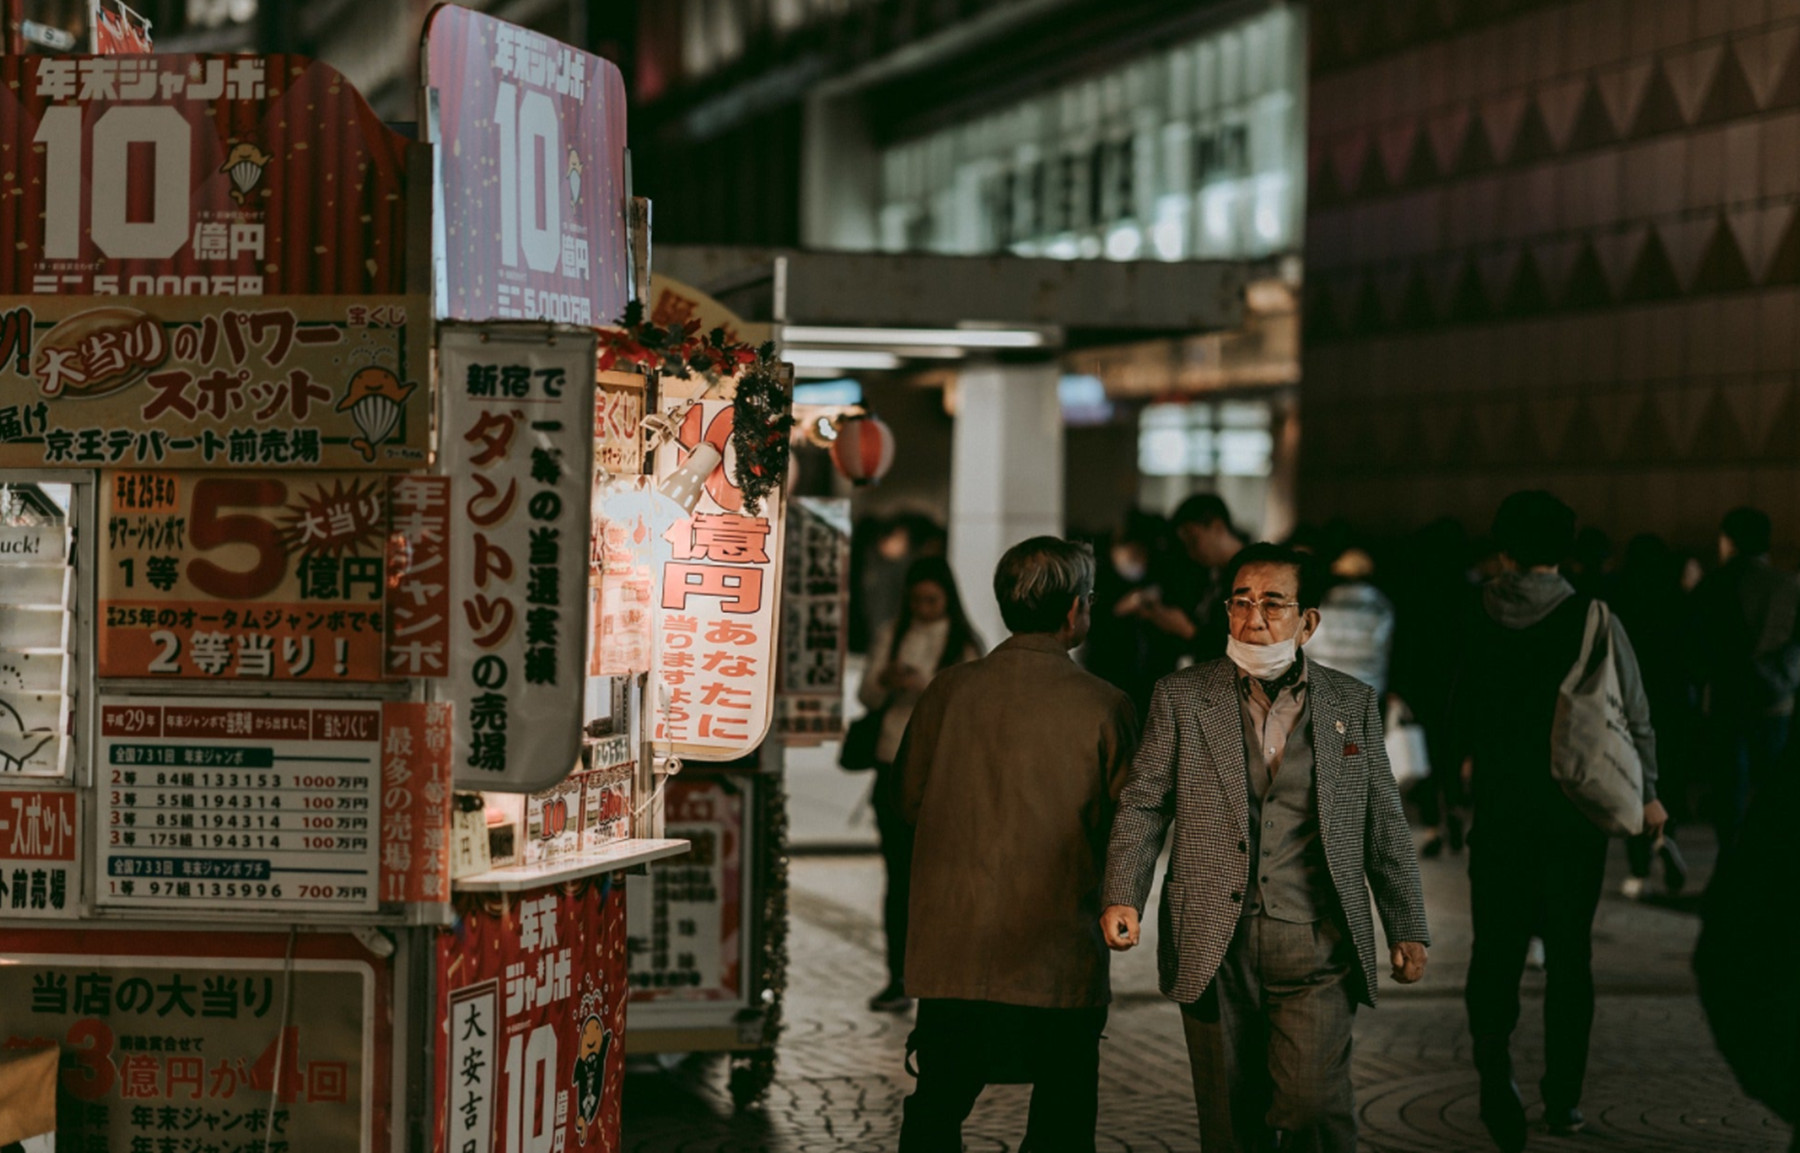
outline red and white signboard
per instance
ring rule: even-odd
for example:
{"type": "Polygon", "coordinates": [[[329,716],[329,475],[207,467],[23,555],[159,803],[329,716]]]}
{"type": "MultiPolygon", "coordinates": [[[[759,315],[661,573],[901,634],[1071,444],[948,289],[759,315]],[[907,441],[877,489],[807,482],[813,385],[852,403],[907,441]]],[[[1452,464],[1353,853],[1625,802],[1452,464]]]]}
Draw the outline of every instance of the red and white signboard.
{"type": "Polygon", "coordinates": [[[78,915],[80,896],[77,844],[77,793],[71,789],[15,790],[0,790],[0,918],[64,918],[78,915]]]}
{"type": "Polygon", "coordinates": [[[439,935],[437,959],[440,999],[436,1073],[436,1149],[439,1153],[616,1152],[619,1146],[625,1019],[625,890],[602,877],[534,891],[467,911],[453,932],[439,935]]]}
{"type": "Polygon", "coordinates": [[[730,445],[734,408],[729,400],[708,398],[688,407],[682,402],[701,387],[697,382],[666,381],[662,407],[666,416],[686,407],[676,438],[659,448],[655,460],[658,481],[676,472],[702,443],[710,443],[724,458],[707,479],[693,514],[675,523],[665,535],[673,550],[662,567],[655,613],[660,686],[654,740],[695,761],[734,760],[760,744],[771,723],[783,547],[782,504],[779,492],[763,502],[760,513],[749,516],[731,473],[736,454],[730,445]]]}
{"type": "Polygon", "coordinates": [[[409,475],[390,479],[388,496],[390,513],[388,626],[386,659],[388,674],[397,677],[442,677],[447,675],[451,626],[451,599],[449,591],[451,552],[449,537],[451,479],[447,476],[409,475]]]}
{"type": "Polygon", "coordinates": [[[440,316],[465,320],[542,319],[587,326],[610,324],[622,315],[627,297],[624,210],[625,89],[619,68],[602,58],[464,7],[445,4],[433,11],[426,30],[424,121],[438,150],[439,205],[435,251],[440,316]]]}
{"type": "Polygon", "coordinates": [[[0,295],[39,293],[142,296],[399,293],[406,269],[407,141],[384,126],[351,84],[329,66],[296,56],[11,56],[0,60],[0,176],[17,194],[0,217],[0,245],[11,257],[0,270],[0,295]]]}
{"type": "Polygon", "coordinates": [[[388,966],[348,934],[287,933],[139,932],[66,927],[9,930],[0,947],[0,1053],[52,1044],[62,1050],[56,1148],[111,1153],[162,1149],[249,1153],[314,1150],[342,1153],[385,1153],[389,1140],[392,975],[388,966]],[[284,993],[291,993],[291,1017],[283,1023],[284,993]]]}
{"type": "Polygon", "coordinates": [[[382,741],[380,897],[383,902],[444,903],[450,900],[451,822],[451,708],[450,704],[391,701],[382,704],[382,741]]]}

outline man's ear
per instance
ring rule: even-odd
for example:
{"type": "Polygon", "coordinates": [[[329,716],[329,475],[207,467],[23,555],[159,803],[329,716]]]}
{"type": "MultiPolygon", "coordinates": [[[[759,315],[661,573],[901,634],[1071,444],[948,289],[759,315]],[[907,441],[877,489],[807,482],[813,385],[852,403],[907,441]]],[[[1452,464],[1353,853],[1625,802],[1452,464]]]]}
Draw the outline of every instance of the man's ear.
{"type": "Polygon", "coordinates": [[[1318,608],[1308,608],[1302,614],[1300,631],[1297,637],[1297,644],[1302,646],[1315,635],[1322,621],[1322,617],[1318,608]]]}
{"type": "Polygon", "coordinates": [[[1073,635],[1077,629],[1078,619],[1084,597],[1078,594],[1072,600],[1065,618],[1064,628],[1073,635]]]}

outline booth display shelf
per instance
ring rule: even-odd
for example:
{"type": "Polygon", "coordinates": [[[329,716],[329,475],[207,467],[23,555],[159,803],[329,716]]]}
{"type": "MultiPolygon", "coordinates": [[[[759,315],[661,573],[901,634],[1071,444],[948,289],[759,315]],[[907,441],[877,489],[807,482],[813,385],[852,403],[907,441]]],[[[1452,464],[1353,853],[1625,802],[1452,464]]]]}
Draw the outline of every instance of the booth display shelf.
{"type": "Polygon", "coordinates": [[[689,850],[689,841],[674,839],[631,839],[604,846],[596,850],[537,864],[502,867],[456,880],[452,883],[454,891],[505,893],[520,892],[644,865],[654,861],[684,854],[689,850]]]}

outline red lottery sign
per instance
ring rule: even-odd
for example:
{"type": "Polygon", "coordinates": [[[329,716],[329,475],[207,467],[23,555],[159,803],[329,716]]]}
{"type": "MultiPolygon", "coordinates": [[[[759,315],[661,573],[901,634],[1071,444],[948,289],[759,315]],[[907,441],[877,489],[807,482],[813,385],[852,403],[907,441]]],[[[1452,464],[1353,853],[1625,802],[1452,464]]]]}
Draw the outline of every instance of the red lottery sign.
{"type": "Polygon", "coordinates": [[[426,29],[426,123],[437,146],[441,212],[436,222],[439,265],[438,305],[441,316],[464,320],[542,319],[588,326],[612,323],[626,304],[624,206],[625,91],[621,72],[612,62],[464,7],[445,4],[434,10],[426,29]]]}
{"type": "Polygon", "coordinates": [[[734,454],[729,445],[734,416],[730,400],[709,398],[689,406],[684,401],[697,387],[689,382],[671,381],[663,386],[665,416],[683,409],[676,437],[657,451],[656,474],[660,482],[690,463],[701,444],[710,444],[723,459],[705,479],[694,512],[665,532],[672,551],[662,569],[655,614],[661,686],[654,738],[693,760],[731,760],[759,745],[771,722],[783,536],[780,498],[765,501],[759,515],[748,515],[731,473],[734,454]]]}
{"type": "Polygon", "coordinates": [[[131,295],[141,296],[401,293],[405,270],[407,141],[383,125],[352,85],[329,66],[296,56],[145,55],[0,58],[0,176],[16,194],[0,217],[0,244],[13,257],[0,272],[0,294],[131,295]]]}
{"type": "Polygon", "coordinates": [[[614,1153],[620,1148],[620,1108],[623,1083],[626,989],[625,890],[608,879],[594,878],[567,885],[532,890],[506,902],[461,905],[455,931],[438,934],[435,1149],[451,1153],[522,1153],[527,1150],[614,1153]]]}

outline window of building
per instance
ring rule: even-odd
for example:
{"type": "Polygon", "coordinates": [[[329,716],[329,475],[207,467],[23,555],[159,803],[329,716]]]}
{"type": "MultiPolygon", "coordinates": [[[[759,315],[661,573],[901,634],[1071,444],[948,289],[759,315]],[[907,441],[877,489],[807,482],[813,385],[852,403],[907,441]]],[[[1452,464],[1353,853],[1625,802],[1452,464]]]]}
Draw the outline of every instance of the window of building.
{"type": "Polygon", "coordinates": [[[1259,257],[1298,249],[1302,208],[1304,14],[1293,7],[1275,6],[1205,37],[1126,62],[1100,75],[1087,76],[1004,109],[887,149],[882,168],[883,247],[957,253],[1011,251],[1024,256],[1187,259],[1259,257]]]}
{"type": "Polygon", "coordinates": [[[1261,523],[1274,463],[1273,415],[1269,402],[1249,399],[1149,404],[1139,412],[1138,462],[1140,506],[1167,515],[1192,492],[1215,492],[1225,498],[1241,528],[1254,532],[1261,523]]]}

